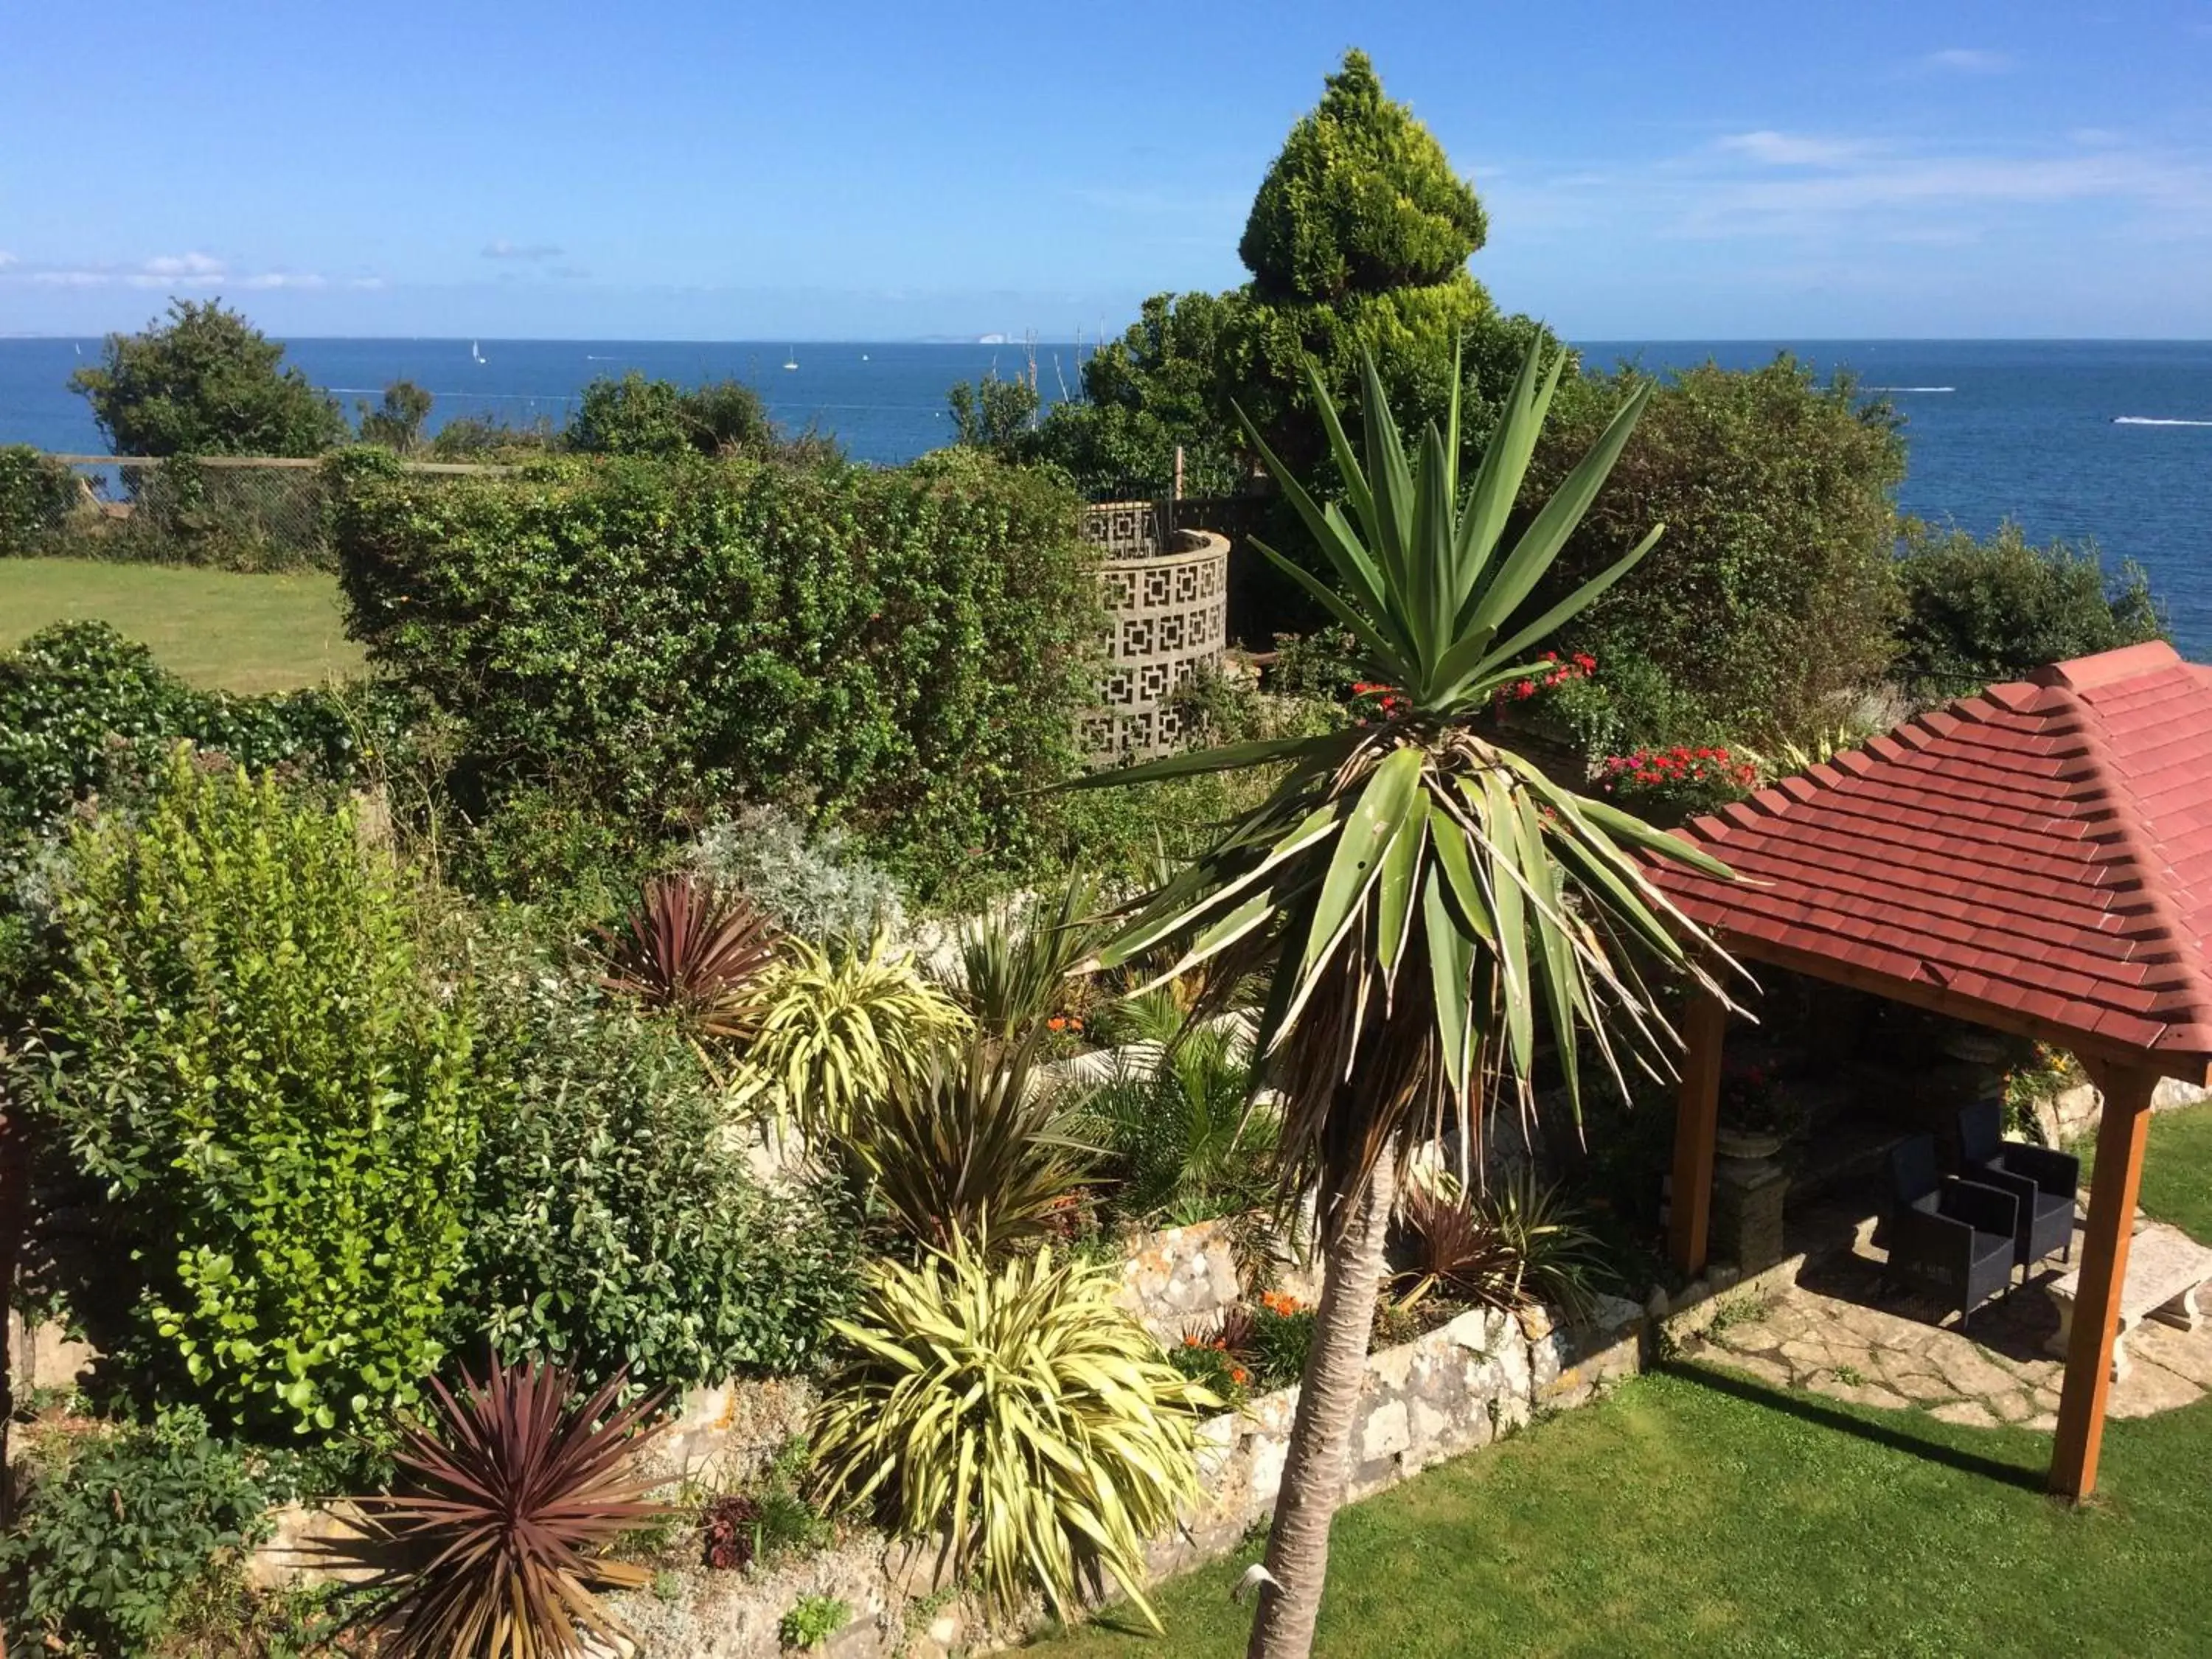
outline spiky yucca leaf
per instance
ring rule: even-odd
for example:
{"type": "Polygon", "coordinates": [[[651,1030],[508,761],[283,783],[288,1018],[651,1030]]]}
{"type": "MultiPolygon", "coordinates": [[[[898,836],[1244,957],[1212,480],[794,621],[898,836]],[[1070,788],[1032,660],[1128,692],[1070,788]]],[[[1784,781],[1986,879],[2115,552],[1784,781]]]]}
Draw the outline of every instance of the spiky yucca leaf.
{"type": "Polygon", "coordinates": [[[1620,1086],[1623,1059],[1657,1073],[1674,1038],[1641,977],[1638,959],[1710,981],[1702,935],[1650,880],[1638,858],[1655,855],[1725,876],[1717,861],[1614,806],[1568,789],[1474,726],[1495,689],[1539,672],[1535,648],[1632,569],[1659,537],[1656,529],[1601,574],[1530,619],[1522,615],[1628,440],[1647,393],[1632,395],[1582,462],[1509,544],[1505,532],[1565,357],[1546,368],[1532,347],[1474,477],[1462,479],[1456,389],[1446,424],[1404,444],[1371,362],[1364,364],[1365,454],[1354,451],[1317,376],[1313,389],[1341,479],[1343,506],[1319,504],[1244,423],[1336,580],[1332,586],[1266,547],[1261,550],[1355,635],[1367,678],[1395,688],[1401,710],[1381,723],[1313,738],[1232,746],[1092,776],[1085,786],[1113,785],[1266,763],[1284,768],[1274,790],[1182,872],[1139,903],[1098,958],[1108,968],[1176,946],[1171,974],[1204,967],[1214,986],[1261,970],[1272,975],[1258,1042],[1285,1100],[1285,1191],[1320,1182],[1332,1238],[1378,1160],[1456,1121],[1462,1147],[1478,1153],[1485,1106],[1500,1084],[1531,1110],[1540,1009],[1578,1117],[1578,1039],[1587,1033],[1620,1086]]]}
{"type": "Polygon", "coordinates": [[[615,1409],[625,1380],[619,1376],[580,1401],[566,1370],[536,1364],[507,1368],[495,1357],[482,1385],[464,1370],[459,1395],[431,1379],[437,1410],[432,1422],[404,1424],[397,1458],[407,1490],[356,1502],[400,1559],[370,1597],[364,1621],[380,1633],[380,1651],[404,1659],[562,1659],[587,1651],[584,1636],[605,1643],[626,1634],[592,1591],[639,1588],[651,1577],[645,1567],[607,1559],[600,1553],[623,1534],[669,1512],[665,1505],[642,1501],[653,1485],[633,1473],[641,1423],[659,1407],[660,1396],[615,1409]]]}
{"type": "Polygon", "coordinates": [[[879,934],[864,954],[841,947],[824,950],[802,939],[788,939],[783,961],[756,983],[742,1010],[753,1032],[736,1091],[739,1103],[766,1103],[781,1116],[793,1116],[811,1136],[824,1143],[845,1138],[860,1111],[948,1051],[970,1025],[964,1012],[921,975],[909,956],[894,951],[879,934]]]}
{"type": "Polygon", "coordinates": [[[738,1012],[747,988],[774,963],[774,933],[771,922],[744,898],[691,872],[653,876],[620,934],[602,927],[597,931],[607,951],[608,970],[600,981],[605,988],[681,1017],[700,1035],[725,1037],[743,1036],[744,1022],[738,1012]]]}
{"type": "Polygon", "coordinates": [[[1042,1250],[994,1267],[963,1242],[913,1269],[886,1261],[876,1268],[860,1318],[836,1325],[856,1351],[830,1383],[811,1425],[818,1475],[829,1494],[856,1504],[872,1504],[897,1532],[948,1540],[956,1571],[973,1579],[995,1607],[1012,1611],[1036,1589],[1063,1616],[1074,1616],[1109,1577],[1158,1629],[1143,1590],[1145,1540],[1173,1525],[1178,1506],[1199,1496],[1196,1430],[1200,1415],[1222,1402],[1168,1364],[1157,1341],[1115,1300],[1119,1273],[1042,1250]]]}

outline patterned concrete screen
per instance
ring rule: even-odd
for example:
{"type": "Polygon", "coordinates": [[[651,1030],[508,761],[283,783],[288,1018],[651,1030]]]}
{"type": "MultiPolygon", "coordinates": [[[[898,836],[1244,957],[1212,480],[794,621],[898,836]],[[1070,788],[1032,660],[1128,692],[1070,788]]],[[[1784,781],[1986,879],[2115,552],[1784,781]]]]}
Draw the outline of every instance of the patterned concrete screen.
{"type": "Polygon", "coordinates": [[[1183,718],[1171,702],[1176,691],[1201,667],[1218,663],[1225,641],[1228,542],[1209,532],[1175,528],[1172,504],[1139,501],[1092,504],[1085,510],[1084,535],[1104,553],[1103,581],[1114,632],[1101,709],[1085,722],[1085,743],[1098,763],[1129,763],[1171,752],[1180,744],[1183,718]]]}

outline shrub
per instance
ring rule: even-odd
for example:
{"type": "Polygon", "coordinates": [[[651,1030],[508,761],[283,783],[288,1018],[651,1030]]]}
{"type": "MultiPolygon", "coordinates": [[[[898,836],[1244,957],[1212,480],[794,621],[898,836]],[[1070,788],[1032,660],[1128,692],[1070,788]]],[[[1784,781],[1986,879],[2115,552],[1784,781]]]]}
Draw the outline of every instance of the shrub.
{"type": "Polygon", "coordinates": [[[1448,1176],[1412,1184],[1400,1210],[1413,1248],[1414,1267],[1407,1303],[1439,1289],[1454,1298],[1509,1311],[1531,1303],[1549,1303],[1574,1317],[1587,1312],[1601,1269],[1599,1243],[1557,1188],[1540,1186],[1526,1172],[1484,1194],[1467,1194],[1448,1176]]]}
{"type": "Polygon", "coordinates": [[[900,1229],[924,1244],[944,1249],[961,1237],[981,1250],[994,1251],[1050,1234],[1083,1177],[1089,1149],[1074,1133],[1074,1122],[1057,1091],[1033,1069],[1033,1044],[1006,1049],[994,1041],[977,1040],[959,1058],[939,1060],[915,1076],[895,1081],[886,1095],[854,1121],[851,1155],[900,1229]]]}
{"type": "Polygon", "coordinates": [[[2017,525],[2008,523],[1990,539],[1980,542],[1960,530],[1941,534],[1916,521],[1908,521],[1896,569],[1905,597],[1897,669],[1921,691],[1941,697],[1969,694],[1991,681],[2014,678],[2042,665],[2166,636],[2165,621],[2142,568],[2129,560],[2107,576],[2094,545],[2076,549],[2063,542],[2032,546],[2017,525]]]}
{"type": "Polygon", "coordinates": [[[379,405],[373,409],[364,402],[356,404],[360,441],[380,446],[402,455],[410,454],[422,445],[422,429],[434,404],[433,393],[402,378],[386,386],[379,405]]]}
{"type": "Polygon", "coordinates": [[[1219,1401],[1168,1364],[1153,1338],[1115,1300],[1119,1270],[1055,1257],[1049,1247],[994,1268],[972,1249],[958,1247],[913,1269],[886,1262],[877,1269],[860,1320],[838,1327],[855,1349],[817,1408],[813,1440],[824,1489],[854,1504],[872,1504],[902,1535],[948,1538],[955,1573],[972,1576],[988,1602],[1011,1612],[1036,1588],[1060,1616],[1071,1616],[1111,1577],[1157,1629],[1158,1622],[1143,1593],[1145,1541],[1173,1524],[1178,1506],[1198,1497],[1197,1415],[1219,1401]]]}
{"type": "Polygon", "coordinates": [[[614,459],[595,466],[547,463],[507,477],[429,477],[342,461],[335,522],[353,629],[373,655],[459,722],[468,811],[524,781],[557,775],[606,815],[649,832],[734,798],[770,800],[869,834],[895,868],[929,892],[1024,862],[1040,839],[1032,790],[1077,768],[1077,714],[1091,702],[1103,625],[1093,559],[1079,538],[1073,496],[1040,475],[955,450],[901,470],[614,459]]]}
{"type": "Polygon", "coordinates": [[[849,1622],[853,1612],[848,1603],[839,1598],[817,1593],[801,1596],[778,1620],[779,1643],[787,1650],[805,1650],[823,1645],[849,1622]]]}
{"type": "Polygon", "coordinates": [[[602,985],[649,1008],[674,1015],[689,1029],[702,1036],[729,1037],[742,1035],[746,1027],[738,1012],[744,991],[774,962],[773,933],[766,919],[738,895],[723,893],[707,879],[686,872],[652,878],[620,934],[600,929],[610,970],[602,985]]]}
{"type": "Polygon", "coordinates": [[[830,1541],[831,1529],[826,1519],[799,1492],[798,1483],[811,1450],[802,1438],[793,1438],[781,1449],[763,1476],[743,1491],[719,1493],[706,1504],[700,1520],[703,1565],[714,1570],[738,1569],[757,1563],[772,1565],[787,1557],[817,1551],[830,1541]]]}
{"type": "Polygon", "coordinates": [[[738,1098],[768,1104],[779,1117],[793,1117],[817,1140],[843,1139],[868,1108],[904,1081],[921,1074],[968,1026],[967,1019],[957,1005],[921,975],[910,956],[892,951],[880,937],[864,952],[846,945],[823,950],[802,940],[787,940],[784,959],[757,981],[742,1014],[753,1032],[738,1098]]]}
{"type": "Polygon", "coordinates": [[[956,443],[1012,457],[1023,436],[1034,428],[1040,405],[1040,397],[1032,381],[1018,375],[1013,380],[1002,380],[994,368],[974,383],[957,382],[947,393],[948,411],[955,422],[956,443]]]}
{"type": "Polygon", "coordinates": [[[692,865],[712,878],[740,890],[785,933],[799,935],[820,945],[870,940],[879,935],[896,937],[903,927],[904,907],[897,882],[857,850],[848,832],[834,825],[811,831],[795,815],[772,806],[753,805],[710,823],[700,832],[689,854],[692,865]]]}
{"type": "Polygon", "coordinates": [[[482,1332],[505,1358],[556,1360],[591,1385],[625,1370],[639,1387],[672,1388],[723,1381],[735,1373],[803,1371],[820,1356],[830,1316],[845,1309],[852,1294],[855,1251],[850,1225],[812,1195],[766,1191],[751,1178],[726,1132],[725,1110],[689,1047],[675,1031],[602,1003],[586,984],[549,966],[520,941],[489,933],[477,940],[471,975],[488,1016],[476,1083],[483,1117],[461,1291],[454,1296],[457,1340],[482,1332]]]}
{"type": "Polygon", "coordinates": [[[330,781],[350,779],[396,744],[410,718],[403,698],[374,688],[313,690],[252,697],[198,690],[158,666],[149,650],[100,621],[58,622],[0,656],[0,852],[55,823],[76,799],[164,763],[170,743],[185,738],[258,770],[280,766],[330,781]]]}
{"type": "Polygon", "coordinates": [[[495,1360],[483,1385],[464,1372],[458,1397],[432,1378],[437,1415],[432,1423],[403,1423],[398,1461],[408,1480],[400,1495],[356,1499],[403,1559],[386,1571],[362,1622],[382,1637],[376,1651],[410,1659],[446,1659],[457,1655],[580,1656],[590,1650],[581,1635],[608,1644],[628,1634],[592,1593],[598,1589],[640,1589],[652,1580],[649,1568],[607,1558],[604,1551],[623,1533],[667,1513],[665,1505],[642,1501],[654,1483],[634,1472],[639,1427],[661,1403],[652,1400],[617,1409],[622,1379],[611,1379],[587,1400],[578,1397],[571,1378],[557,1367],[504,1367],[495,1360]]]}
{"type": "Polygon", "coordinates": [[[775,436],[760,398],[748,386],[732,379],[690,389],[632,370],[619,380],[601,376],[585,387],[566,434],[568,447],[579,452],[671,459],[688,454],[714,455],[767,449],[775,436]]]}
{"type": "MultiPolygon", "coordinates": [[[[1700,741],[1725,732],[1761,743],[1826,723],[1888,665],[1896,605],[1891,491],[1903,474],[1903,448],[1886,407],[1862,405],[1847,378],[1820,385],[1808,368],[1786,356],[1753,373],[1730,373],[1708,362],[1656,386],[1632,440],[1529,609],[1583,585],[1654,525],[1665,526],[1658,544],[1628,575],[1569,626],[1560,645],[1595,657],[1597,687],[1613,694],[1615,721],[1606,750],[1700,741]],[[1657,671],[1641,683],[1628,677],[1637,663],[1657,671]]],[[[1626,369],[1561,389],[1522,490],[1524,502],[1546,500],[1644,376],[1626,369]]]]}
{"type": "Polygon", "coordinates": [[[169,1626],[180,1599],[268,1534],[266,1511],[274,1494],[254,1459],[211,1437],[204,1415],[188,1408],[163,1409],[149,1425],[110,1426],[85,1436],[56,1437],[46,1447],[54,1460],[35,1462],[27,1501],[0,1541],[0,1574],[9,1587],[9,1627],[27,1650],[35,1631],[48,1651],[118,1659],[145,1653],[169,1626]]]}
{"type": "Polygon", "coordinates": [[[279,368],[285,349],[218,301],[172,301],[167,324],[156,319],[137,335],[108,334],[100,366],[78,369],[70,384],[89,401],[96,421],[118,454],[161,457],[182,454],[309,457],[344,441],[348,428],[336,402],[312,385],[297,368],[279,368]]]}
{"type": "Polygon", "coordinates": [[[179,749],[139,817],[101,817],[70,834],[40,1047],[25,1076],[84,1176],[103,1185],[128,1255],[104,1263],[133,1302],[117,1357],[152,1386],[172,1376],[228,1422],[329,1432],[406,1401],[439,1355],[443,1295],[459,1264],[475,1126],[464,1087],[471,1039],[468,1012],[434,994],[418,963],[415,913],[387,857],[365,848],[355,812],[289,799],[270,780],[199,764],[179,749]]]}
{"type": "Polygon", "coordinates": [[[1156,1030],[1156,1069],[1125,1068],[1086,1103],[1085,1124],[1108,1153],[1107,1169],[1119,1180],[1112,1198],[1115,1209],[1132,1219],[1178,1225],[1254,1211],[1268,1202],[1276,1181],[1272,1155],[1279,1121],[1272,1109],[1253,1105],[1253,1065],[1249,1039],[1216,1025],[1178,1033],[1156,1030]]]}
{"type": "Polygon", "coordinates": [[[27,445],[0,445],[0,556],[31,552],[58,530],[84,500],[84,489],[69,466],[27,445]]]}

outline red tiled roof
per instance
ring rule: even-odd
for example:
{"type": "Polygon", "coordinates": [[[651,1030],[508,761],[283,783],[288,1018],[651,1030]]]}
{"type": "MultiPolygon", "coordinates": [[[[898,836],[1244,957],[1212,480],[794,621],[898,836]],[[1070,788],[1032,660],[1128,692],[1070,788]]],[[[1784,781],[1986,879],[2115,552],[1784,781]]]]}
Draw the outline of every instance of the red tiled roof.
{"type": "Polygon", "coordinates": [[[1730,884],[1668,865],[1653,874],[1684,911],[1741,954],[1808,957],[2096,1041],[2106,1047],[2212,1057],[2212,973],[2208,973],[2208,932],[2212,932],[2212,669],[2184,662],[2166,644],[2153,642],[2064,663],[1933,712],[1687,826],[1680,832],[1729,864],[1744,881],[1730,884]]]}

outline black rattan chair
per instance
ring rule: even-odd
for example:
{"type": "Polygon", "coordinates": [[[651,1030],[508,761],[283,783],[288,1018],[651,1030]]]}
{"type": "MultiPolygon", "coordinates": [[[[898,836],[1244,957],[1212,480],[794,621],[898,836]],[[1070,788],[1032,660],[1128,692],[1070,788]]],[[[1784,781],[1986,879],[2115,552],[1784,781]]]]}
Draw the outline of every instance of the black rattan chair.
{"type": "Polygon", "coordinates": [[[1885,1227],[1888,1254],[1883,1283],[1902,1282],[1959,1309],[1962,1332],[1973,1310],[1992,1296],[2009,1293],[2013,1282],[2018,1202],[2011,1192],[1939,1174],[1933,1137],[1921,1134],[1892,1149],[1890,1164],[1895,1206],[1885,1227]]]}
{"type": "Polygon", "coordinates": [[[2015,1261],[2024,1273],[2055,1251],[2070,1261],[2080,1161],[2070,1154],[2002,1138],[2002,1103],[1992,1098],[1962,1109],[1958,1115],[1961,1177],[1971,1182],[1999,1187],[2013,1194],[2019,1206],[2015,1233],[2015,1261]]]}

